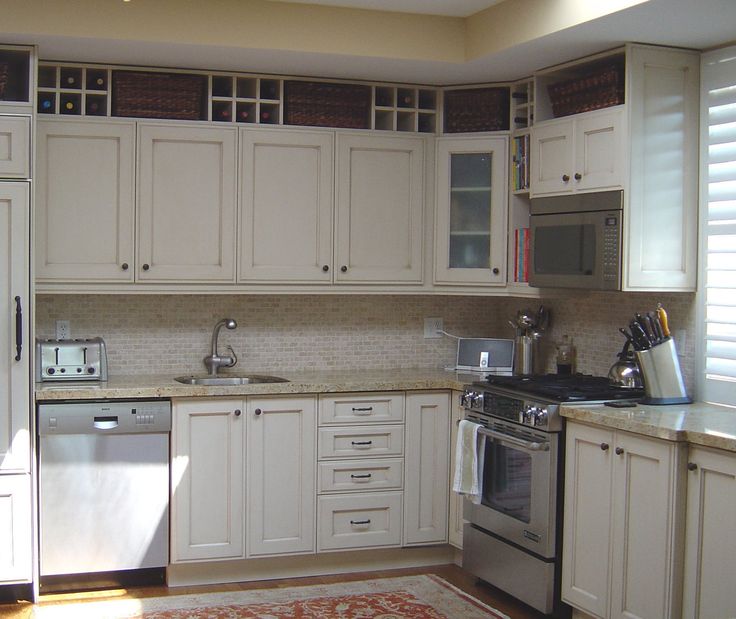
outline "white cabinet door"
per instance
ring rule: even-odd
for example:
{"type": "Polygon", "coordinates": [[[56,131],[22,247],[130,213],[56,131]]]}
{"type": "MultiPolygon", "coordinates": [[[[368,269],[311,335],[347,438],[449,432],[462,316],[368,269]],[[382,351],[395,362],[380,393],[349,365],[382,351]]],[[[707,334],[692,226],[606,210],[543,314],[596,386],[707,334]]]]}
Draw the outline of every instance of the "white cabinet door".
{"type": "Polygon", "coordinates": [[[566,435],[565,488],[562,572],[562,599],[577,608],[582,609],[598,617],[608,617],[612,526],[613,472],[611,457],[614,434],[610,431],[568,422],[566,435]]]}
{"type": "Polygon", "coordinates": [[[736,537],[732,531],[736,512],[736,454],[699,447],[691,447],[688,466],[685,562],[685,574],[683,616],[694,619],[717,619],[736,616],[736,588],[733,583],[736,572],[736,537]]]}
{"type": "Polygon", "coordinates": [[[630,158],[631,178],[628,190],[627,209],[624,214],[624,288],[630,290],[695,290],[697,270],[698,198],[699,53],[634,46],[627,60],[632,75],[626,91],[633,94],[628,105],[631,142],[630,158]]]}
{"type": "Polygon", "coordinates": [[[329,283],[332,277],[333,161],[333,133],[323,132],[263,130],[240,129],[240,150],[241,204],[238,281],[272,281],[320,283],[329,283]]]}
{"type": "Polygon", "coordinates": [[[447,541],[449,485],[449,439],[450,409],[449,393],[408,393],[406,397],[406,429],[404,507],[404,545],[443,543],[447,541]]]}
{"type": "Polygon", "coordinates": [[[442,138],[437,140],[437,204],[435,222],[435,283],[457,284],[502,285],[506,282],[508,180],[507,169],[507,137],[490,138],[442,138]]]}
{"type": "Polygon", "coordinates": [[[37,145],[36,222],[36,256],[35,273],[38,281],[101,281],[132,282],[134,275],[134,166],[135,122],[99,122],[44,119],[38,122],[37,145]]]}
{"type": "Polygon", "coordinates": [[[0,316],[2,321],[0,332],[0,472],[28,472],[30,468],[30,436],[29,432],[30,398],[30,370],[29,361],[32,349],[29,324],[31,318],[30,305],[29,256],[29,184],[24,182],[0,183],[0,316]],[[17,331],[18,327],[22,328],[19,341],[17,331]]]}
{"type": "MultiPolygon", "coordinates": [[[[460,549],[463,547],[463,526],[464,522],[463,513],[463,497],[455,492],[450,491],[449,510],[449,527],[448,540],[450,544],[460,549]]],[[[452,392],[451,397],[450,453],[450,465],[449,470],[450,474],[448,483],[452,483],[454,472],[456,441],[459,421],[464,418],[464,409],[460,403],[461,392],[452,392]]]]}
{"type": "Polygon", "coordinates": [[[32,552],[31,529],[32,518],[31,509],[31,484],[30,475],[26,474],[18,475],[0,475],[0,584],[26,583],[31,581],[32,573],[32,552]]]}
{"type": "Polygon", "coordinates": [[[29,152],[31,120],[29,116],[22,116],[2,115],[0,119],[0,178],[30,179],[30,150],[29,152]]]}
{"type": "Polygon", "coordinates": [[[417,137],[390,137],[349,134],[337,134],[336,246],[335,271],[334,281],[342,283],[422,283],[424,180],[424,159],[425,139],[417,137]]]}
{"type": "Polygon", "coordinates": [[[677,487],[682,476],[678,474],[676,464],[676,444],[625,433],[618,432],[611,447],[615,479],[614,494],[611,596],[610,617],[647,618],[680,617],[680,590],[681,577],[677,570],[681,568],[682,524],[674,507],[684,497],[677,487]]]}
{"type": "Polygon", "coordinates": [[[279,554],[310,553],[315,551],[316,535],[315,511],[316,491],[316,397],[248,397],[247,414],[247,473],[248,489],[247,548],[249,557],[279,554]]]}
{"type": "Polygon", "coordinates": [[[137,278],[143,281],[204,281],[231,282],[235,280],[236,176],[235,168],[237,135],[235,128],[219,128],[146,124],[139,124],[138,185],[138,245],[137,278]]]}
{"type": "Polygon", "coordinates": [[[575,191],[586,191],[623,188],[625,160],[623,147],[624,141],[624,110],[621,106],[606,111],[583,115],[574,123],[574,161],[572,171],[572,181],[575,191]]]}
{"type": "Polygon", "coordinates": [[[243,401],[224,399],[174,401],[173,406],[171,491],[171,562],[178,563],[199,560],[244,558],[244,430],[243,401]]]}
{"type": "Polygon", "coordinates": [[[569,193],[573,191],[572,175],[571,171],[573,160],[574,140],[572,119],[546,122],[534,126],[531,135],[531,191],[533,195],[551,195],[569,193]]]}
{"type": "Polygon", "coordinates": [[[546,195],[557,195],[582,191],[598,191],[622,188],[624,184],[626,164],[624,153],[625,119],[623,106],[609,109],[577,115],[569,118],[541,123],[532,128],[532,176],[531,189],[533,196],[546,195]]]}

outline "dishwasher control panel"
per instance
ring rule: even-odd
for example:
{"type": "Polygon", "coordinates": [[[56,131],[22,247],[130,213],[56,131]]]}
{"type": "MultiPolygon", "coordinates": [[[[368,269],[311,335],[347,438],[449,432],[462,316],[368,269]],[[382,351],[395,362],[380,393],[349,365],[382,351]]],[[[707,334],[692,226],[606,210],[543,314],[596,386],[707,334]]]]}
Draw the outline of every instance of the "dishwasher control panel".
{"type": "Polygon", "coordinates": [[[116,401],[70,401],[38,404],[38,432],[40,436],[63,434],[110,434],[155,433],[169,432],[171,428],[171,403],[167,400],[150,400],[116,401]]]}

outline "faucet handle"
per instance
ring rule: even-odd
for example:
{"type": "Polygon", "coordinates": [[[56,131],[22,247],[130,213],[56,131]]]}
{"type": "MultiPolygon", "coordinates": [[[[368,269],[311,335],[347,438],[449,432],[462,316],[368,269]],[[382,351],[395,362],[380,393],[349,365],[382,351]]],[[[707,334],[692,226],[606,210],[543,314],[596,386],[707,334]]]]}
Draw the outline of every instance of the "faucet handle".
{"type": "Polygon", "coordinates": [[[238,360],[238,359],[231,345],[227,345],[227,348],[230,352],[231,362],[225,367],[232,367],[236,365],[238,360]]]}

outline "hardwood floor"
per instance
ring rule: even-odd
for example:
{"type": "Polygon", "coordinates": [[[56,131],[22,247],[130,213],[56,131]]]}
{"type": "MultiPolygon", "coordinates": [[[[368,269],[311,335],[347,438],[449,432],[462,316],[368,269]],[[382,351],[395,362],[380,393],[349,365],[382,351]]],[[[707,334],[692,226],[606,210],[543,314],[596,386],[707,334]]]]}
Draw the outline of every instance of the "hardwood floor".
{"type": "MultiPolygon", "coordinates": [[[[141,587],[124,590],[84,592],[59,594],[50,594],[41,596],[41,604],[48,602],[78,601],[85,599],[98,599],[128,597],[139,598],[198,593],[288,587],[293,586],[347,582],[372,578],[382,578],[431,573],[439,576],[478,599],[506,614],[512,619],[542,619],[544,615],[512,598],[503,592],[483,583],[478,583],[476,578],[455,565],[445,565],[426,568],[416,568],[299,578],[216,585],[179,587],[141,587]]],[[[0,619],[27,619],[31,617],[33,606],[25,601],[15,603],[0,603],[0,619]]]]}

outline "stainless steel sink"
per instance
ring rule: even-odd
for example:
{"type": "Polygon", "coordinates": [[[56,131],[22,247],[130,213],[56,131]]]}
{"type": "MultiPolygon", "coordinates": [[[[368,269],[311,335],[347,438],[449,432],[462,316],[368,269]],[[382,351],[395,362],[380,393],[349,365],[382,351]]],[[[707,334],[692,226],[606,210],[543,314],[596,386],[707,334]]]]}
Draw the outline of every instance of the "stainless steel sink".
{"type": "Polygon", "coordinates": [[[253,374],[245,374],[247,375],[231,376],[224,375],[216,376],[198,376],[192,375],[176,377],[175,380],[180,383],[191,385],[214,386],[225,386],[254,384],[265,383],[280,383],[289,382],[288,379],[276,376],[253,374]]]}

